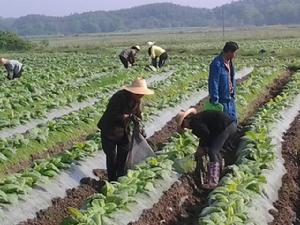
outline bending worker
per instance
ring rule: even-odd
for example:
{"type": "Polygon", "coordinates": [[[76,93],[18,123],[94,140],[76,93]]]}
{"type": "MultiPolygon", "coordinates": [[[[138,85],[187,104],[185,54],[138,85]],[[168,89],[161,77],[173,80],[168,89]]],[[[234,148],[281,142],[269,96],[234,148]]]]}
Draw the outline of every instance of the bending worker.
{"type": "Polygon", "coordinates": [[[165,65],[167,58],[168,60],[168,55],[165,49],[164,49],[160,47],[155,45],[155,42],[147,42],[148,46],[149,46],[148,53],[151,58],[151,63],[155,68],[159,67],[160,68],[165,65]]]}
{"type": "Polygon", "coordinates": [[[7,72],[7,77],[10,81],[11,80],[21,77],[23,70],[23,64],[16,60],[11,60],[3,58],[0,58],[0,64],[4,66],[7,72]]]}
{"type": "Polygon", "coordinates": [[[137,54],[140,50],[140,47],[138,46],[133,46],[129,49],[126,49],[121,52],[119,56],[120,59],[125,68],[128,68],[130,64],[132,67],[135,63],[137,54]]]}
{"type": "Polygon", "coordinates": [[[223,105],[223,111],[231,117],[231,119],[237,122],[237,116],[235,99],[236,97],[236,90],[235,69],[232,61],[236,56],[237,51],[239,48],[238,44],[234,42],[227,42],[224,47],[222,53],[214,59],[210,65],[209,80],[208,82],[209,88],[210,103],[217,104],[219,103],[223,105]]]}
{"type": "Polygon", "coordinates": [[[109,181],[116,181],[118,177],[123,176],[125,172],[125,164],[131,141],[130,128],[130,122],[135,116],[141,119],[141,100],[143,96],[155,94],[152,90],[148,89],[145,79],[136,79],[131,86],[124,87],[123,89],[115,93],[111,98],[104,113],[97,126],[101,129],[101,135],[102,147],[106,155],[107,170],[109,181]]]}
{"type": "Polygon", "coordinates": [[[195,108],[190,108],[189,110],[180,112],[177,116],[176,120],[178,127],[178,132],[182,132],[188,129],[191,129],[193,134],[197,136],[200,140],[198,149],[196,154],[196,158],[201,157],[207,151],[210,161],[207,169],[208,171],[208,183],[203,185],[203,188],[208,189],[213,189],[217,186],[219,181],[220,173],[223,167],[223,161],[221,155],[221,151],[226,141],[237,131],[237,126],[235,122],[228,115],[223,112],[213,111],[205,111],[198,113],[195,108]]]}

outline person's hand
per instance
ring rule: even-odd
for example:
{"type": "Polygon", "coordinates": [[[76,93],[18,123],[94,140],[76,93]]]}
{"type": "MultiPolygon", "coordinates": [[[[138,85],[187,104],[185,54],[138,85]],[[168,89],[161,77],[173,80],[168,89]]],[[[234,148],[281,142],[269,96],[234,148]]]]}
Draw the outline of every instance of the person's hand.
{"type": "Polygon", "coordinates": [[[188,130],[184,128],[183,128],[180,126],[177,127],[177,132],[180,134],[182,134],[188,130]]]}
{"type": "Polygon", "coordinates": [[[210,101],[211,104],[216,106],[216,105],[220,104],[216,101],[210,101]]]}
{"type": "Polygon", "coordinates": [[[123,115],[125,119],[132,117],[131,116],[131,114],[125,114],[123,115]]]}

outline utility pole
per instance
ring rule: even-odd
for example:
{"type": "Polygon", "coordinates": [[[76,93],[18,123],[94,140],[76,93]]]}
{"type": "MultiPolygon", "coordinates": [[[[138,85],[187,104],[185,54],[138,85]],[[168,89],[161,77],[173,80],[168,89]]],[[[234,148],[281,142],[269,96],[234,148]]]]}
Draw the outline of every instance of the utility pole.
{"type": "Polygon", "coordinates": [[[223,41],[225,41],[225,25],[224,10],[224,6],[221,6],[222,21],[222,33],[223,41]]]}

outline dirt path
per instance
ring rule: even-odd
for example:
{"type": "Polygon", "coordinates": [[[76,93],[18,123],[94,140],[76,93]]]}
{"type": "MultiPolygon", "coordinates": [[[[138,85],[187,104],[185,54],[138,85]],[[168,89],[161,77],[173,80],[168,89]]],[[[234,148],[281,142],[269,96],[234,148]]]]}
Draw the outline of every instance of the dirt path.
{"type": "Polygon", "coordinates": [[[62,223],[64,219],[70,216],[68,209],[69,207],[76,208],[80,208],[84,200],[96,193],[101,191],[101,189],[105,184],[104,180],[108,180],[105,171],[95,171],[95,175],[99,176],[99,180],[92,179],[90,178],[86,178],[82,179],[80,186],[76,188],[70,189],[66,191],[67,195],[65,198],[57,198],[52,200],[52,205],[45,210],[40,210],[37,214],[36,218],[32,219],[19,223],[19,225],[58,225],[62,223]]]}
{"type": "MultiPolygon", "coordinates": [[[[209,193],[197,187],[197,178],[189,174],[182,176],[180,180],[184,182],[174,184],[165,194],[153,208],[144,211],[139,220],[128,225],[151,225],[155,224],[174,225],[192,225],[197,224],[199,214],[203,208],[207,206],[207,197],[209,193]],[[152,223],[153,220],[157,223],[152,223]]],[[[248,107],[249,109],[239,127],[239,130],[234,138],[232,142],[232,149],[237,149],[240,139],[244,134],[244,127],[247,123],[249,118],[254,115],[257,110],[271,99],[278,95],[282,89],[289,81],[291,77],[291,73],[284,73],[269,86],[265,90],[256,101],[252,102],[248,107]]],[[[227,153],[224,158],[227,164],[233,164],[235,161],[235,152],[229,151],[228,149],[229,154],[227,153]]],[[[165,132],[161,133],[159,131],[156,135],[161,138],[161,143],[167,142],[167,136],[165,132]]],[[[167,124],[166,129],[168,133],[176,125],[172,121],[167,124]]],[[[197,106],[200,110],[203,105],[201,101],[197,106]]]]}
{"type": "Polygon", "coordinates": [[[274,221],[268,225],[300,225],[300,154],[300,113],[291,125],[290,129],[286,132],[283,138],[282,148],[282,152],[285,163],[285,167],[287,171],[283,178],[283,184],[279,192],[279,199],[274,205],[278,211],[270,211],[274,217],[274,221]]]}
{"type": "MultiPolygon", "coordinates": [[[[146,224],[150,225],[157,224],[179,224],[181,225],[190,224],[197,219],[196,214],[197,216],[206,203],[206,198],[208,193],[198,189],[194,177],[190,175],[184,175],[180,180],[182,182],[175,183],[152,209],[146,210],[138,221],[133,225],[142,224],[146,224]],[[153,223],[153,221],[158,221],[160,217],[162,223],[153,223]],[[179,199],[178,196],[182,196],[179,199]]],[[[73,199],[76,199],[77,204],[71,207],[79,208],[87,197],[97,192],[96,188],[87,189],[84,185],[77,188],[71,189],[69,195],[65,198],[59,199],[49,208],[38,213],[35,219],[20,223],[22,225],[57,225],[63,221],[63,219],[69,216],[69,214],[66,209],[73,204],[73,199]],[[82,193],[76,196],[71,193],[82,193]]],[[[261,96],[263,96],[251,104],[251,111],[248,116],[250,116],[263,104],[278,94],[283,86],[288,82],[291,76],[291,73],[285,73],[274,81],[273,85],[269,86],[261,96]]],[[[159,131],[149,138],[149,142],[158,150],[162,148],[176,131],[176,126],[175,117],[159,131]]],[[[239,144],[239,139],[243,133],[241,129],[239,133],[236,137],[235,145],[239,144]]],[[[204,100],[202,100],[195,106],[199,109],[202,109],[204,100]]],[[[88,182],[88,185],[94,185],[96,181],[88,182]]]]}

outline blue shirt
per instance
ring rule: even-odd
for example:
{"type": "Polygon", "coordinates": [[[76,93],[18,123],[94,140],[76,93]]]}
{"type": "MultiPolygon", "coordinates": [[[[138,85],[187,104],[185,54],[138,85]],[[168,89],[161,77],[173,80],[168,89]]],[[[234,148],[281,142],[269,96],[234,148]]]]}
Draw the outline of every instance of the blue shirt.
{"type": "Polygon", "coordinates": [[[235,69],[233,64],[231,60],[230,63],[230,75],[228,69],[225,65],[224,60],[224,58],[222,54],[218,55],[220,56],[215,57],[210,66],[209,78],[208,82],[209,90],[210,101],[213,103],[224,103],[228,102],[233,98],[235,97],[236,90],[235,69]],[[230,92],[230,86],[229,77],[230,77],[233,87],[233,93],[230,92]]]}

